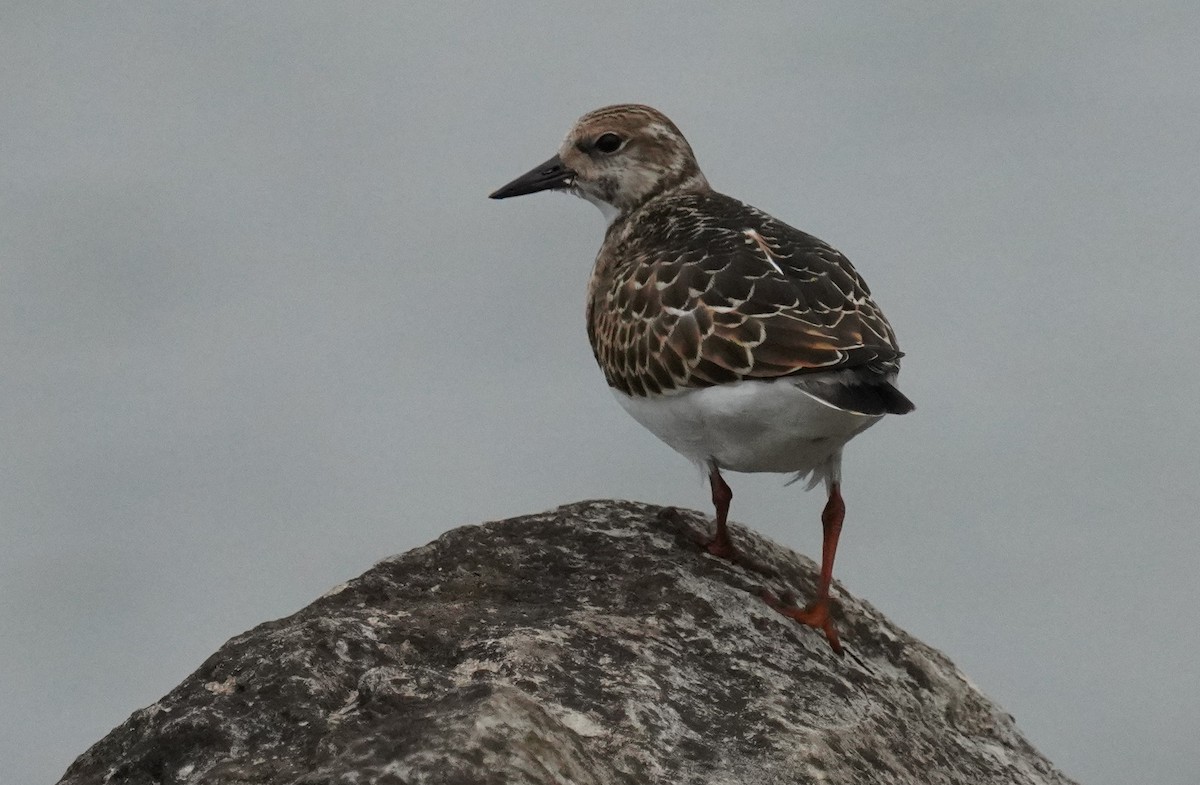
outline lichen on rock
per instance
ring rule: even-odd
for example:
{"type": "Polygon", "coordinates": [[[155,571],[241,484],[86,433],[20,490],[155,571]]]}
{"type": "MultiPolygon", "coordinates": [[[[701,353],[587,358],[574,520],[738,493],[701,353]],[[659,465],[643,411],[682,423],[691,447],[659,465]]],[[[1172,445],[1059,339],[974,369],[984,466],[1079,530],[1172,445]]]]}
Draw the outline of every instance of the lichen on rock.
{"type": "Polygon", "coordinates": [[[629,502],[596,501],[571,504],[545,513],[455,529],[423,547],[383,561],[287,618],[263,624],[229,641],[165,698],[138,712],[77,759],[61,781],[66,785],[345,783],[437,784],[782,783],[1070,783],[1020,736],[1011,719],[971,685],[946,657],[895,627],[870,605],[835,587],[847,657],[838,659],[821,636],[777,614],[756,597],[764,586],[812,593],[816,567],[804,558],[739,527],[738,546],[773,578],[710,556],[696,545],[708,524],[702,514],[629,502]]]}

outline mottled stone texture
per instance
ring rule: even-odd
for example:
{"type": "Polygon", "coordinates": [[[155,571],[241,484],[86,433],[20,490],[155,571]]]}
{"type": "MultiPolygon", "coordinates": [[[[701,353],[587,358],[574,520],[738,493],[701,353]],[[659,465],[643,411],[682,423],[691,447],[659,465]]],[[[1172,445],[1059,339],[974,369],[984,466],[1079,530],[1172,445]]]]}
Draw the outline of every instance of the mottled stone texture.
{"type": "Polygon", "coordinates": [[[820,635],[776,614],[755,596],[764,585],[806,596],[815,588],[813,563],[738,527],[733,533],[749,559],[778,574],[770,579],[707,555],[695,544],[709,525],[703,515],[626,502],[598,501],[573,504],[546,513],[458,529],[421,548],[386,560],[292,616],[264,624],[228,642],[167,696],[134,715],[80,757],[67,771],[63,783],[218,783],[224,784],[613,783],[1063,783],[1070,782],[1020,736],[1011,719],[971,685],[944,656],[896,628],[869,605],[837,589],[847,658],[834,657],[820,635]]]}

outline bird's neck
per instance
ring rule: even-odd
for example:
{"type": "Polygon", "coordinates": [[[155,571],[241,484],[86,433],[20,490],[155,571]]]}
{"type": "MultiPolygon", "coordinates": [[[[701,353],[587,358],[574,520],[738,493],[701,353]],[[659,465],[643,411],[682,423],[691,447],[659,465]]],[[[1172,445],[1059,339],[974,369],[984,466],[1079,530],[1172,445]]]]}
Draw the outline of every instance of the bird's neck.
{"type": "Polygon", "coordinates": [[[604,214],[607,221],[609,234],[620,225],[626,224],[632,217],[661,200],[677,198],[693,194],[711,193],[712,189],[702,172],[697,167],[689,171],[663,177],[650,189],[632,199],[615,204],[595,202],[604,214]]]}

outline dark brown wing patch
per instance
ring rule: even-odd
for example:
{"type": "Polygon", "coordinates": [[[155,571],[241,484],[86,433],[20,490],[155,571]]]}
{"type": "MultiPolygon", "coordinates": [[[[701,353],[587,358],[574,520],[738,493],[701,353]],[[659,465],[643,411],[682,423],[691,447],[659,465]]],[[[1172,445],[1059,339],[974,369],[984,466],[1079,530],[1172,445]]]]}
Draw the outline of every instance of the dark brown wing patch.
{"type": "Polygon", "coordinates": [[[610,233],[599,255],[589,297],[588,328],[595,355],[611,386],[630,395],[656,394],[677,389],[830,370],[865,367],[884,375],[897,370],[900,354],[893,332],[862,278],[844,256],[819,240],[724,195],[709,193],[662,199],[629,218],[626,226],[610,233]]]}

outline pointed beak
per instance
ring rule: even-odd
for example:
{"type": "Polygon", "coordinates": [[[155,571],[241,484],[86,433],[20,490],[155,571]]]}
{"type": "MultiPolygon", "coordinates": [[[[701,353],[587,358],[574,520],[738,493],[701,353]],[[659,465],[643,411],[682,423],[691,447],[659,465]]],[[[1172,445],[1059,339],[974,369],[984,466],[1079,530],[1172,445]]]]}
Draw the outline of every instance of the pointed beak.
{"type": "Polygon", "coordinates": [[[546,190],[567,188],[572,182],[576,173],[564,166],[559,156],[555,156],[523,175],[515,179],[489,195],[490,199],[502,199],[546,190]]]}

